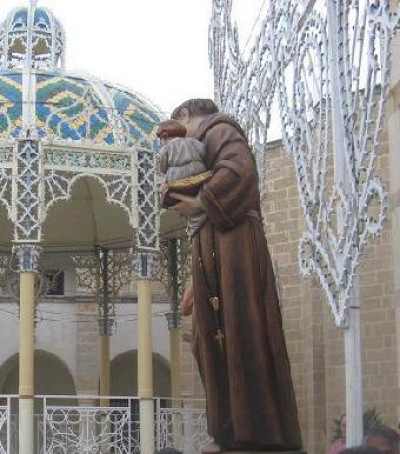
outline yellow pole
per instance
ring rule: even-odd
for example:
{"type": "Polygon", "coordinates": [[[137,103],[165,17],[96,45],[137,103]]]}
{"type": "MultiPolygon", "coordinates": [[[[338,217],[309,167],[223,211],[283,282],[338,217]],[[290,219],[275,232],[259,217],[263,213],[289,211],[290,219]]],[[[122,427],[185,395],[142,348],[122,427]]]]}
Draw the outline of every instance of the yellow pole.
{"type": "Polygon", "coordinates": [[[151,281],[148,279],[142,279],[138,281],[138,396],[140,400],[140,450],[141,454],[153,454],[155,445],[154,440],[154,414],[153,391],[152,360],[152,340],[151,317],[151,281]]]}
{"type": "Polygon", "coordinates": [[[24,271],[20,273],[20,324],[19,335],[20,339],[19,352],[19,448],[19,454],[33,454],[34,438],[33,428],[34,416],[34,320],[35,306],[34,302],[35,298],[35,273],[31,271],[26,272],[24,271]]]}
{"type": "MultiPolygon", "coordinates": [[[[106,334],[100,335],[101,341],[101,366],[100,389],[100,396],[110,396],[111,392],[110,389],[110,337],[106,334]]],[[[109,406],[109,398],[103,398],[100,402],[100,406],[105,407],[109,406]]]]}
{"type": "Polygon", "coordinates": [[[171,366],[171,388],[172,406],[176,408],[180,406],[181,394],[181,367],[180,344],[180,337],[181,333],[179,328],[171,328],[170,331],[170,344],[171,366]]]}

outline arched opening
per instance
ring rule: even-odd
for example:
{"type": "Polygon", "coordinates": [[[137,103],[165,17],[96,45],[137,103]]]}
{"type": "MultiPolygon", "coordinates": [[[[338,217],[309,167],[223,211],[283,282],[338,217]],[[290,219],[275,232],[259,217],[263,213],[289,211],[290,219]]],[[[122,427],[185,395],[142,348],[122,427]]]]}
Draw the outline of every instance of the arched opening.
{"type": "Polygon", "coordinates": [[[63,199],[57,200],[50,208],[43,229],[43,246],[48,247],[65,247],[120,244],[127,243],[131,244],[133,235],[133,229],[129,221],[129,216],[123,206],[107,201],[107,193],[102,180],[96,177],[81,176],[75,180],[67,200],[63,199]]]}
{"type": "MultiPolygon", "coordinates": [[[[111,395],[123,397],[138,396],[137,372],[138,366],[138,357],[136,349],[118,355],[111,363],[111,395]]],[[[153,353],[152,361],[153,371],[153,385],[155,397],[169,397],[171,393],[170,372],[170,368],[168,363],[161,355],[153,353]]],[[[139,423],[140,419],[139,414],[139,400],[132,400],[130,404],[132,425],[133,429],[131,434],[132,440],[131,442],[133,446],[138,444],[139,423]]],[[[111,406],[123,407],[129,404],[127,399],[117,397],[111,400],[111,406]]],[[[165,407],[167,402],[161,398],[161,406],[165,407]]]]}
{"type": "MultiPolygon", "coordinates": [[[[137,396],[138,392],[137,377],[137,350],[126,352],[117,356],[111,363],[111,394],[117,396],[137,396]]],[[[154,397],[169,397],[171,392],[170,369],[168,362],[161,355],[153,353],[153,375],[154,397]]]]}
{"type": "Polygon", "coordinates": [[[5,203],[0,203],[0,220],[1,218],[0,227],[0,245],[3,245],[8,247],[9,248],[13,238],[13,227],[12,223],[8,217],[7,207],[3,204],[5,203]]]}
{"type": "MultiPolygon", "coordinates": [[[[75,383],[72,375],[68,367],[62,359],[51,353],[40,350],[36,350],[34,360],[34,391],[35,395],[44,395],[49,396],[53,395],[74,396],[76,393],[75,383]]],[[[19,354],[15,354],[6,361],[0,368],[0,395],[14,395],[18,394],[19,372],[19,354]]],[[[55,399],[50,400],[52,405],[62,404],[65,405],[76,405],[76,398],[59,400],[55,399]]],[[[35,403],[35,413],[38,414],[42,412],[42,402],[38,399],[35,403]]],[[[13,413],[17,413],[19,408],[15,399],[12,409],[13,413]]]]}

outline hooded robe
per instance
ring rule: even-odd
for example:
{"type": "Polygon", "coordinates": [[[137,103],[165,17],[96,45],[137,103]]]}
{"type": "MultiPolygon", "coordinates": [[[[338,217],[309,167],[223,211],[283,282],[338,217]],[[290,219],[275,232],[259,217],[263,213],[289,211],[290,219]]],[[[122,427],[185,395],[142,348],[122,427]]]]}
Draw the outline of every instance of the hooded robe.
{"type": "Polygon", "coordinates": [[[215,441],[225,449],[244,449],[295,450],[301,448],[301,437],[298,416],[273,269],[262,225],[260,211],[260,199],[256,164],[244,134],[237,122],[223,114],[212,114],[207,116],[198,128],[195,138],[206,144],[206,168],[213,171],[213,176],[203,187],[198,195],[207,215],[207,221],[192,238],[193,252],[194,313],[193,320],[193,350],[205,390],[207,405],[208,428],[215,441]],[[221,329],[224,336],[222,350],[215,336],[217,325],[214,311],[209,301],[210,293],[218,293],[220,304],[219,314],[221,329]]]}

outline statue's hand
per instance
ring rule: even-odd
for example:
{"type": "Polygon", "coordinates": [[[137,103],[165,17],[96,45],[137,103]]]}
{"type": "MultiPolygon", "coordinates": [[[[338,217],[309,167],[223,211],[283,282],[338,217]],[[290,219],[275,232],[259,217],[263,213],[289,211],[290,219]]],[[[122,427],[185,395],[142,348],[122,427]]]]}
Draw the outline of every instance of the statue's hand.
{"type": "Polygon", "coordinates": [[[191,315],[193,311],[194,297],[193,284],[191,283],[187,289],[185,291],[181,304],[181,311],[182,315],[187,316],[191,315]]]}
{"type": "Polygon", "coordinates": [[[180,201],[169,210],[187,216],[196,215],[201,213],[205,211],[202,206],[198,197],[192,197],[180,194],[174,193],[170,193],[169,196],[175,199],[180,201]]]}

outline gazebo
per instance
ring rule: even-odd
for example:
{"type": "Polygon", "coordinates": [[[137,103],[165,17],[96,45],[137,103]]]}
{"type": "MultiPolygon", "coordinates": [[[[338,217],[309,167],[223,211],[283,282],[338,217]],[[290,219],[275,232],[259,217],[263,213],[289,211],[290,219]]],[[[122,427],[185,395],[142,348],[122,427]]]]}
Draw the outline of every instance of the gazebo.
{"type": "Polygon", "coordinates": [[[155,153],[158,143],[155,136],[155,129],[160,120],[157,108],[141,96],[121,87],[90,77],[67,73],[65,69],[65,35],[61,25],[49,9],[38,7],[33,0],[30,7],[21,7],[11,12],[0,28],[0,200],[9,220],[0,223],[0,244],[2,254],[11,254],[18,264],[20,284],[20,356],[19,401],[19,442],[21,454],[33,454],[33,405],[34,399],[33,376],[35,283],[40,264],[41,254],[51,251],[88,251],[96,247],[126,247],[133,253],[132,270],[138,278],[138,389],[140,401],[141,453],[152,453],[154,445],[151,355],[151,282],[154,254],[159,248],[159,223],[155,171],[155,153]],[[119,222],[121,209],[125,216],[125,222],[119,222]],[[104,210],[104,194],[110,206],[104,210]]]}

